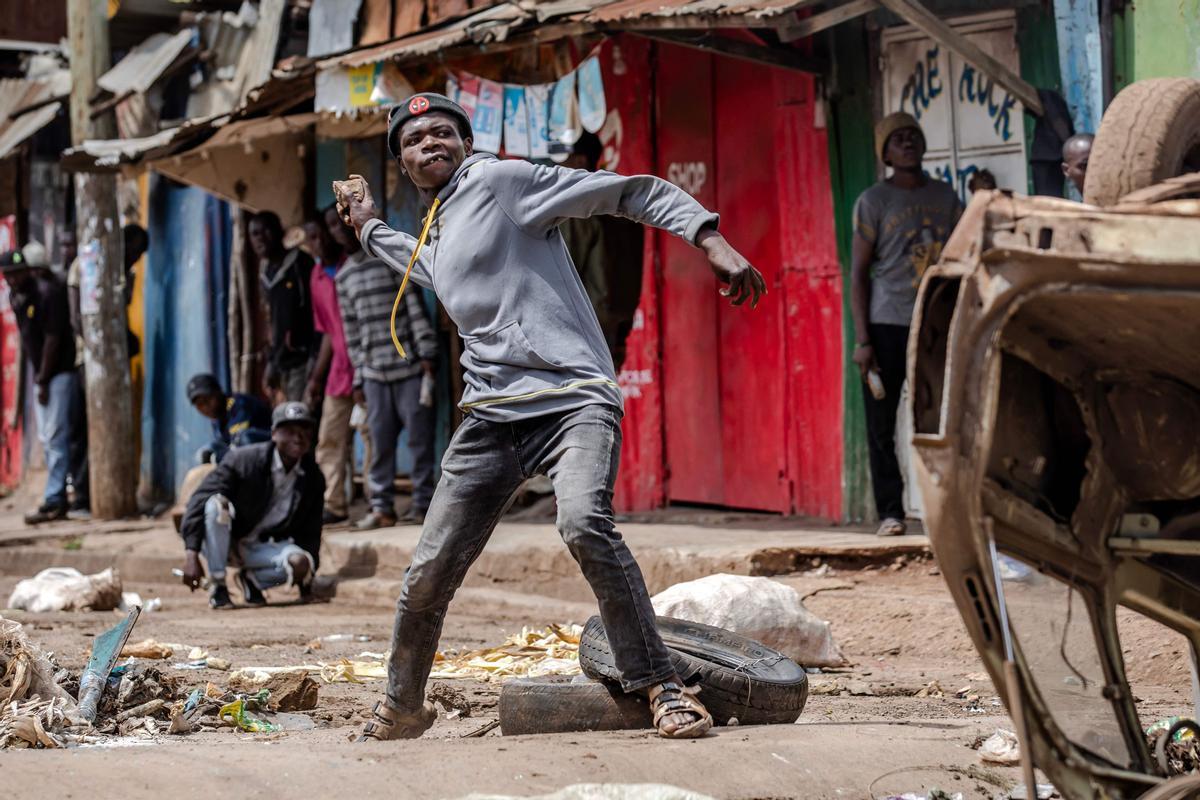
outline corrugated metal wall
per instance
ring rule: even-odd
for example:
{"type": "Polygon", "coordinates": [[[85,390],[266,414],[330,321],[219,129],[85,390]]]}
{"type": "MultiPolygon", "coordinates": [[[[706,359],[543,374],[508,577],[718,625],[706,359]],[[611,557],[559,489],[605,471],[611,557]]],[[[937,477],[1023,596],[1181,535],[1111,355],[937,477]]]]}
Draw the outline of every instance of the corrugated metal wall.
{"type": "Polygon", "coordinates": [[[196,451],[210,439],[210,424],[187,401],[185,388],[188,378],[198,372],[214,372],[228,387],[229,369],[226,325],[232,231],[228,204],[203,191],[153,176],[149,194],[149,248],[144,284],[144,350],[146,377],[142,419],[142,484],[154,499],[169,500],[193,463],[196,451]]]}

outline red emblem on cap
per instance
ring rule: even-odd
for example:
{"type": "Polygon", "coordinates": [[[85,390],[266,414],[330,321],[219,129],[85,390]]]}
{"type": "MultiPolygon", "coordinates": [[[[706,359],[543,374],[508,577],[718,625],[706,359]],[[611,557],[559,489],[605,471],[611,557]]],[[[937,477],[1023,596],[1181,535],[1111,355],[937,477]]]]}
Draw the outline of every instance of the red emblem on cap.
{"type": "Polygon", "coordinates": [[[409,109],[410,113],[417,115],[421,114],[429,110],[430,106],[429,100],[425,97],[421,96],[417,96],[412,99],[409,104],[409,109]]]}

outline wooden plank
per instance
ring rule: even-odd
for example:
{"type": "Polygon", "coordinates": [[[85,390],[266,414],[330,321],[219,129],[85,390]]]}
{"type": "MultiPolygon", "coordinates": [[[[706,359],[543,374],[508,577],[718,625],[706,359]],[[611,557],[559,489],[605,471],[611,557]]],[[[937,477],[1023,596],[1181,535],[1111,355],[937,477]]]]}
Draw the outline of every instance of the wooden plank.
{"type": "Polygon", "coordinates": [[[1114,537],[1108,539],[1109,548],[1119,553],[1144,555],[1157,554],[1184,556],[1200,556],[1200,541],[1161,538],[1125,537],[1114,537]]]}
{"type": "Polygon", "coordinates": [[[925,8],[916,0],[879,0],[880,4],[960,56],[988,75],[1018,99],[1029,112],[1043,116],[1044,110],[1035,88],[925,8]]]}
{"type": "Polygon", "coordinates": [[[415,33],[421,29],[425,6],[423,0],[396,0],[393,6],[392,15],[392,37],[397,38],[415,33]]]}
{"type": "Polygon", "coordinates": [[[808,37],[825,30],[869,13],[879,8],[879,0],[852,0],[839,6],[798,21],[779,30],[779,39],[785,43],[808,37]]]}
{"type": "Polygon", "coordinates": [[[361,47],[381,43],[392,37],[392,0],[364,0],[361,13],[362,23],[362,32],[357,45],[361,47]]]}
{"type": "Polygon", "coordinates": [[[709,34],[698,36],[690,34],[667,31],[632,31],[637,35],[678,45],[715,53],[741,60],[809,73],[822,74],[828,71],[828,62],[787,48],[776,48],[758,45],[709,34]]]}

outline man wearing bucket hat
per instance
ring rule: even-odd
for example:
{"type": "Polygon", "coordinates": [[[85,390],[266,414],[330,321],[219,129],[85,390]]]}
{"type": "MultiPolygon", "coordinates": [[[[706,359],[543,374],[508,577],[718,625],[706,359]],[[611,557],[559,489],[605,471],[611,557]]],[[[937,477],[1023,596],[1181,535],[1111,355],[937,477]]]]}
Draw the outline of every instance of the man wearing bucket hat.
{"type": "Polygon", "coordinates": [[[325,481],[311,454],[316,422],[304,402],[284,402],[273,410],[271,440],[230,450],[214,471],[207,476],[190,498],[179,529],[186,549],[183,583],[193,590],[201,585],[204,574],[199,558],[203,554],[212,584],[209,602],[214,611],[233,607],[225,579],[231,555],[236,555],[239,582],[246,605],[265,605],[264,589],[289,584],[299,588],[302,598],[308,598],[319,561],[325,481]]]}
{"type": "Polygon", "coordinates": [[[895,428],[899,400],[906,373],[907,340],[919,283],[925,270],[937,260],[963,208],[952,186],[925,174],[922,163],[926,148],[925,137],[916,119],[907,113],[895,112],[878,121],[875,131],[876,155],[893,174],[865,191],[855,204],[852,251],[851,304],[856,340],[853,358],[863,377],[870,468],[881,537],[906,533],[903,499],[904,483],[895,449],[895,428]]]}
{"type": "Polygon", "coordinates": [[[718,218],[677,187],[655,176],[628,176],[540,165],[473,152],[471,123],[463,109],[442,95],[422,93],[397,106],[389,121],[388,146],[402,173],[415,183],[429,211],[418,238],[392,229],[378,218],[369,189],[357,178],[340,186],[339,202],[367,252],[435,292],[464,339],[465,391],[460,405],[466,416],[444,456],[442,474],[398,602],[386,702],[377,703],[361,739],[389,739],[418,737],[433,724],[437,714],[424,700],[424,690],[449,601],[520,485],[530,476],[548,475],[558,500],[558,529],[596,595],[625,691],[646,693],[659,735],[674,738],[703,736],[712,725],[711,715],[676,673],[658,631],[642,573],[614,525],[612,494],[620,450],[623,401],[605,338],[557,226],[565,219],[614,214],[663,229],[702,249],[734,305],[755,304],[766,289],[763,278],[717,231],[718,218]]]}

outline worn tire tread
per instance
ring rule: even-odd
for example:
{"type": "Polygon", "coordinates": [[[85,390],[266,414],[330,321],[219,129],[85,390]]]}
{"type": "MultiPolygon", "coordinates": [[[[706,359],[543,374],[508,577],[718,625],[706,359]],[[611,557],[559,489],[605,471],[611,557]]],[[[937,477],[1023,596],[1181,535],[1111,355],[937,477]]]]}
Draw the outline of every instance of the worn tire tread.
{"type": "Polygon", "coordinates": [[[1130,85],[1119,93],[1106,111],[1092,147],[1084,189],[1084,202],[1101,206],[1114,205],[1123,196],[1177,175],[1183,155],[1200,143],[1200,80],[1188,78],[1162,78],[1140,81],[1130,85]]]}
{"type": "MultiPolygon", "coordinates": [[[[740,724],[786,724],[795,722],[804,708],[808,694],[807,676],[800,669],[794,678],[779,682],[744,672],[737,672],[720,664],[681,650],[671,642],[679,643],[671,627],[679,621],[659,617],[659,627],[674,667],[685,683],[702,686],[700,698],[719,725],[727,724],[730,718],[736,718],[740,724]]],[[[586,624],[580,641],[579,658],[584,674],[599,680],[617,682],[620,676],[600,618],[594,615],[586,624]]],[[[687,623],[691,627],[702,628],[708,627],[687,623]]]]}

